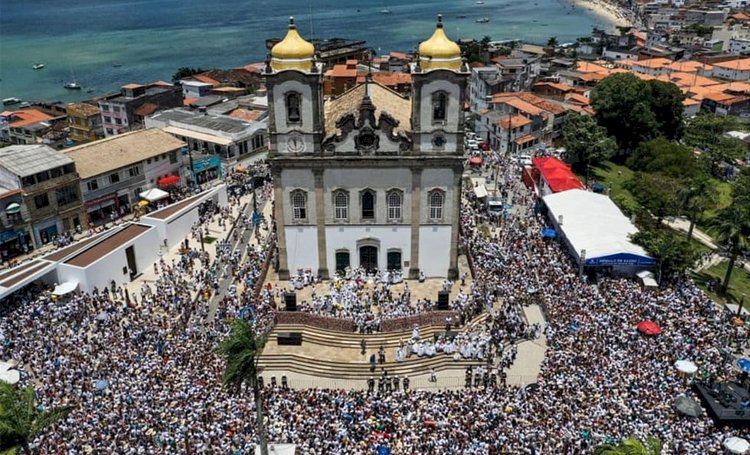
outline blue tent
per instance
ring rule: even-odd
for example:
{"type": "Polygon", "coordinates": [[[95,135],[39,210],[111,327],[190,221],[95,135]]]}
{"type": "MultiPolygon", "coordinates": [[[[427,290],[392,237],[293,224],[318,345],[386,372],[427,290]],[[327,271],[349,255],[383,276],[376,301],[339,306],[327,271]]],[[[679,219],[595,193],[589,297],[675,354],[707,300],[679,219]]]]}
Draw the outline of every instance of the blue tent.
{"type": "Polygon", "coordinates": [[[750,373],[750,359],[744,358],[740,358],[737,363],[739,367],[743,372],[750,373]]]}
{"type": "Polygon", "coordinates": [[[546,228],[542,229],[542,236],[546,238],[555,238],[557,235],[555,229],[551,228],[546,228]]]}

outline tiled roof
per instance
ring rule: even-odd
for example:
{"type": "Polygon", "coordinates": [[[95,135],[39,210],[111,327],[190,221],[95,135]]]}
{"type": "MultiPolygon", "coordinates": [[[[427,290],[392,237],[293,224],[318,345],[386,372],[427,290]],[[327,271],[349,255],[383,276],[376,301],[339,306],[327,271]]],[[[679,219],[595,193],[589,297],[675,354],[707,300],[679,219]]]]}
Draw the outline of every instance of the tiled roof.
{"type": "Polygon", "coordinates": [[[714,63],[714,67],[717,67],[728,70],[736,70],[745,71],[750,70],[750,58],[743,58],[722,62],[714,63]]]}
{"type": "Polygon", "coordinates": [[[133,111],[134,115],[142,116],[146,116],[151,114],[155,112],[158,108],[159,106],[155,104],[151,103],[145,103],[133,111]]]}
{"type": "Polygon", "coordinates": [[[523,116],[519,115],[514,115],[510,116],[510,123],[508,116],[503,115],[499,118],[496,123],[500,125],[504,129],[508,129],[510,124],[510,128],[516,128],[524,126],[533,123],[529,119],[523,116]]]}
{"type": "Polygon", "coordinates": [[[16,118],[7,124],[10,127],[21,127],[49,120],[51,120],[53,117],[35,109],[23,109],[25,110],[14,111],[12,116],[16,118]]]}
{"type": "Polygon", "coordinates": [[[70,117],[72,111],[79,115],[87,117],[100,114],[100,109],[96,106],[86,103],[70,103],[66,106],[66,110],[70,117]]]}
{"type": "Polygon", "coordinates": [[[148,129],[135,131],[77,146],[66,150],[65,154],[75,161],[80,178],[84,179],[137,163],[149,158],[173,151],[187,145],[173,136],[159,129],[148,129]]]}
{"type": "Polygon", "coordinates": [[[398,121],[399,125],[395,128],[395,132],[409,131],[411,127],[411,100],[403,97],[399,94],[380,84],[374,83],[357,85],[334,99],[328,100],[325,104],[325,126],[328,134],[338,134],[339,130],[335,126],[337,121],[346,114],[351,113],[358,117],[361,104],[365,94],[366,85],[369,85],[370,98],[375,108],[375,118],[379,119],[381,112],[385,112],[398,121]]]}

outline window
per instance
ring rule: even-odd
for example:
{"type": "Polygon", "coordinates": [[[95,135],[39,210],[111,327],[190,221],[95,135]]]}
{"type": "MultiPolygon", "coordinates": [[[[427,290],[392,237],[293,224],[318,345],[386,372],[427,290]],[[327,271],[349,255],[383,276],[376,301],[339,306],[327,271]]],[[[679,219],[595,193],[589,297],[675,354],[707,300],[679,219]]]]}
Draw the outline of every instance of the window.
{"type": "Polygon", "coordinates": [[[295,123],[300,122],[300,95],[296,93],[289,93],[286,98],[287,118],[287,122],[291,123],[295,123]]]}
{"type": "Polygon", "coordinates": [[[106,128],[106,132],[108,135],[112,135],[113,133],[113,129],[111,128],[106,128]]]}
{"type": "Polygon", "coordinates": [[[140,168],[136,166],[129,168],[129,175],[130,177],[134,177],[140,175],[140,168]]]}
{"type": "Polygon", "coordinates": [[[335,219],[338,220],[344,220],[348,218],[348,208],[349,198],[347,192],[342,190],[334,192],[334,197],[335,219]]]}
{"type": "Polygon", "coordinates": [[[51,178],[56,178],[62,176],[63,172],[62,173],[62,168],[58,167],[59,168],[55,168],[50,171],[51,178]]]}
{"type": "Polygon", "coordinates": [[[48,180],[49,180],[49,175],[47,171],[43,171],[36,174],[36,181],[38,182],[42,182],[48,180]]]}
{"type": "Polygon", "coordinates": [[[112,122],[112,118],[109,116],[104,116],[104,123],[111,124],[112,122]]]}
{"type": "Polygon", "coordinates": [[[120,178],[119,173],[112,173],[114,174],[110,174],[109,178],[111,185],[120,181],[120,178]]]}
{"type": "Polygon", "coordinates": [[[87,182],[87,189],[90,191],[94,191],[98,189],[98,181],[95,179],[94,179],[87,182]]]}
{"type": "Polygon", "coordinates": [[[446,114],[447,96],[444,92],[439,92],[434,94],[432,99],[433,105],[433,121],[442,121],[446,120],[446,114]]]}
{"type": "Polygon", "coordinates": [[[443,192],[439,190],[436,190],[429,193],[429,218],[432,220],[439,220],[443,218],[444,195],[443,192]]]}
{"type": "Polygon", "coordinates": [[[38,195],[34,198],[36,209],[40,209],[49,205],[49,199],[47,193],[43,193],[45,194],[38,195]]]}
{"type": "Polygon", "coordinates": [[[396,190],[393,190],[389,192],[387,199],[388,203],[388,219],[392,221],[400,220],[402,212],[402,195],[400,191],[396,190]]]}
{"type": "Polygon", "coordinates": [[[74,164],[67,164],[63,166],[63,170],[64,174],[67,174],[72,173],[75,171],[75,167],[74,164]]]}
{"type": "Polygon", "coordinates": [[[293,212],[293,220],[298,221],[304,220],[307,218],[306,213],[306,203],[307,197],[304,191],[297,190],[293,192],[291,196],[293,212]]]}
{"type": "Polygon", "coordinates": [[[62,206],[78,201],[78,196],[75,185],[71,185],[57,190],[56,192],[57,200],[57,205],[62,206]]]}
{"type": "Polygon", "coordinates": [[[121,110],[122,109],[118,106],[113,106],[114,113],[115,112],[120,112],[121,110]]]}
{"type": "Polygon", "coordinates": [[[34,176],[25,176],[21,178],[22,184],[23,186],[27,186],[34,185],[36,182],[34,176]]]}
{"type": "Polygon", "coordinates": [[[362,219],[375,219],[375,193],[370,190],[366,190],[361,194],[362,219]]]}
{"type": "Polygon", "coordinates": [[[120,118],[115,118],[115,122],[117,125],[121,125],[122,123],[122,119],[120,118]]]}
{"type": "Polygon", "coordinates": [[[106,104],[102,104],[101,106],[103,111],[107,112],[110,111],[110,105],[106,104]]]}
{"type": "Polygon", "coordinates": [[[169,160],[171,164],[173,164],[177,163],[177,152],[171,152],[169,155],[169,160]]]}

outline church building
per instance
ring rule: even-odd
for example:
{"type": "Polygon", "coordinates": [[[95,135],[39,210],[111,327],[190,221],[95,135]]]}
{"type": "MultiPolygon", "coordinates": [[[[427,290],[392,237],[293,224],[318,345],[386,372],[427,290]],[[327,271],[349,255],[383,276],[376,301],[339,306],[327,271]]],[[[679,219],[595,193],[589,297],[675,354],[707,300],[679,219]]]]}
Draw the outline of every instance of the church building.
{"type": "Polygon", "coordinates": [[[300,36],[292,18],[286,37],[273,47],[264,70],[268,95],[270,144],[279,253],[279,275],[282,280],[307,268],[327,279],[348,267],[370,270],[401,270],[406,278],[417,278],[421,272],[428,277],[456,277],[461,181],[463,169],[464,119],[463,109],[469,72],[457,44],[447,38],[440,15],[432,38],[420,44],[418,57],[411,68],[413,87],[410,97],[405,97],[367,77],[365,82],[335,97],[323,98],[323,69],[313,45],[300,36]]]}

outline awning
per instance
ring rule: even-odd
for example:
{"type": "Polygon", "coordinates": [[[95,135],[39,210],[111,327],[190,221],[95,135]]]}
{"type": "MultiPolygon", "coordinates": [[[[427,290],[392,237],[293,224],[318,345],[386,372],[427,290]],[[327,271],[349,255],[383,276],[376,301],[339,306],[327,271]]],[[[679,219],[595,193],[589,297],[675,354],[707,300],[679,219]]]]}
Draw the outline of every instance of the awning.
{"type": "Polygon", "coordinates": [[[180,182],[180,178],[179,176],[171,175],[158,180],[158,185],[161,186],[169,186],[174,185],[180,182]]]}
{"type": "Polygon", "coordinates": [[[14,202],[9,204],[8,204],[5,209],[5,213],[8,214],[13,214],[21,212],[21,208],[20,204],[14,202]]]}
{"type": "MultiPolygon", "coordinates": [[[[140,193],[139,196],[143,199],[148,200],[146,201],[152,202],[157,201],[169,197],[169,193],[165,191],[161,190],[157,188],[154,188],[140,193]]],[[[160,181],[166,179],[161,179],[160,181]]],[[[166,186],[168,185],[163,185],[166,186]]]]}
{"type": "Polygon", "coordinates": [[[469,163],[473,165],[481,165],[482,163],[482,157],[480,156],[474,156],[470,158],[469,163]]]}
{"type": "Polygon", "coordinates": [[[488,196],[488,192],[485,186],[486,185],[480,184],[482,185],[475,186],[474,189],[475,194],[477,198],[484,198],[488,196]]]}
{"type": "Polygon", "coordinates": [[[535,137],[532,135],[528,135],[528,134],[514,140],[515,143],[519,145],[525,144],[529,142],[535,141],[535,137]]]}
{"type": "Polygon", "coordinates": [[[221,145],[228,146],[232,144],[232,141],[223,137],[208,134],[192,131],[185,129],[176,127],[169,126],[162,129],[171,134],[184,137],[187,137],[203,141],[221,145]]]}
{"type": "Polygon", "coordinates": [[[78,282],[65,282],[58,285],[53,290],[52,294],[56,295],[61,296],[68,294],[74,291],[78,286],[78,282]]]}

